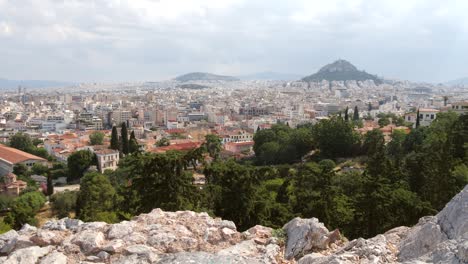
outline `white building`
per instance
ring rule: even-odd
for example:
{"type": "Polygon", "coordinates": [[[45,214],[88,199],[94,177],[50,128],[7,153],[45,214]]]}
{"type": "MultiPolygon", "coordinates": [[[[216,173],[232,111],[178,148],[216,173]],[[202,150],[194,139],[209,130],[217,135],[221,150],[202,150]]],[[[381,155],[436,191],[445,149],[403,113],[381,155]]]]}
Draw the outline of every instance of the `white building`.
{"type": "Polygon", "coordinates": [[[98,170],[102,173],[106,170],[113,170],[117,169],[119,160],[119,152],[118,150],[106,149],[100,149],[102,150],[97,150],[93,152],[97,155],[98,166],[98,170]]]}

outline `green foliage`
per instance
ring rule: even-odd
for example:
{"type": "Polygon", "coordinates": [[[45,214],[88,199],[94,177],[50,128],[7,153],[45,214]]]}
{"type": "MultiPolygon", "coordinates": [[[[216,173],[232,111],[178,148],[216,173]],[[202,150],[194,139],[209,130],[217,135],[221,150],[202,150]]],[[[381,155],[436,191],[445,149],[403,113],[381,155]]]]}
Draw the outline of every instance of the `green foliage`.
{"type": "Polygon", "coordinates": [[[379,126],[382,127],[389,125],[391,123],[389,119],[386,117],[382,117],[384,118],[380,118],[378,121],[379,126]]]}
{"type": "Polygon", "coordinates": [[[132,153],[138,153],[139,151],[139,145],[134,133],[134,131],[132,131],[130,136],[129,145],[129,152],[132,153]]]}
{"type": "Polygon", "coordinates": [[[334,117],[328,119],[322,120],[315,125],[312,130],[313,137],[317,143],[321,155],[325,158],[332,158],[345,157],[349,156],[353,154],[353,147],[359,143],[359,136],[353,129],[352,125],[346,122],[340,118],[334,117]]]}
{"type": "Polygon", "coordinates": [[[117,127],[115,126],[112,127],[111,139],[110,148],[116,150],[120,150],[120,144],[118,136],[117,127]]]}
{"type": "Polygon", "coordinates": [[[56,215],[60,218],[66,217],[70,217],[70,212],[71,212],[75,211],[78,193],[77,191],[70,191],[66,190],[66,191],[58,193],[55,194],[50,197],[50,201],[52,206],[52,209],[56,215]]]}
{"type": "Polygon", "coordinates": [[[49,171],[49,170],[48,166],[39,163],[35,163],[32,167],[31,170],[32,174],[41,175],[47,175],[49,171]]]}
{"type": "Polygon", "coordinates": [[[115,213],[115,204],[117,197],[116,191],[106,176],[95,172],[86,174],[81,180],[80,190],[77,197],[76,204],[76,212],[78,218],[84,221],[110,221],[110,223],[115,222],[113,216],[115,213]]]}
{"type": "Polygon", "coordinates": [[[38,220],[34,218],[36,214],[46,201],[45,197],[42,193],[38,192],[29,192],[19,196],[15,201],[10,211],[5,218],[5,222],[14,228],[17,229],[21,228],[24,224],[36,225],[38,220]]]}
{"type": "Polygon", "coordinates": [[[160,147],[165,146],[169,146],[170,144],[170,140],[166,138],[164,138],[164,137],[160,139],[156,144],[156,146],[160,147]]]}
{"type": "Polygon", "coordinates": [[[105,134],[104,133],[99,131],[95,131],[89,135],[90,143],[92,145],[102,145],[103,143],[105,134]]]}
{"type": "Polygon", "coordinates": [[[84,173],[88,170],[91,165],[96,165],[95,154],[88,150],[81,150],[75,152],[69,156],[67,160],[68,172],[69,172],[68,176],[67,181],[70,182],[78,180],[83,177],[84,173]]]}
{"type": "Polygon", "coordinates": [[[11,230],[12,228],[9,224],[5,223],[4,219],[2,218],[0,218],[0,235],[7,232],[11,230]]]}
{"type": "Polygon", "coordinates": [[[203,145],[204,148],[212,158],[217,159],[219,158],[219,152],[220,154],[222,148],[221,144],[221,140],[218,135],[209,134],[205,136],[205,141],[203,145]]]}
{"type": "Polygon", "coordinates": [[[0,195],[0,211],[5,211],[9,209],[14,203],[14,198],[10,196],[4,195],[0,195]]]}
{"type": "Polygon", "coordinates": [[[35,146],[34,146],[32,141],[29,135],[19,132],[10,137],[9,142],[9,146],[26,152],[30,152],[35,146]]]}
{"type": "Polygon", "coordinates": [[[359,111],[357,106],[355,106],[353,114],[353,121],[358,121],[359,119],[359,111]]]}
{"type": "Polygon", "coordinates": [[[121,126],[121,140],[120,144],[122,151],[122,153],[126,155],[127,154],[129,153],[129,143],[128,132],[126,122],[123,122],[121,126]]]}
{"type": "Polygon", "coordinates": [[[288,126],[280,124],[271,126],[273,128],[259,131],[254,135],[254,149],[256,157],[258,163],[263,165],[287,163],[291,163],[300,160],[302,156],[303,156],[313,149],[313,140],[310,128],[304,126],[293,129],[288,126]]]}
{"type": "Polygon", "coordinates": [[[18,163],[14,165],[13,169],[13,173],[18,176],[23,176],[27,175],[28,171],[28,167],[24,164],[22,163],[18,163]]]}

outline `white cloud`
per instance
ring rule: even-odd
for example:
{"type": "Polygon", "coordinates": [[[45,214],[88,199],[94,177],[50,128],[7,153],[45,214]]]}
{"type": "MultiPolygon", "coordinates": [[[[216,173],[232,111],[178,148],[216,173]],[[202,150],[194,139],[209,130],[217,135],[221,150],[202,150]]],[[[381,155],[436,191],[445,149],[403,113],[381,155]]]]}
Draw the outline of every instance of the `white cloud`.
{"type": "Polygon", "coordinates": [[[468,9],[468,3],[464,0],[443,1],[433,0],[384,0],[380,1],[364,0],[249,0],[35,0],[13,1],[0,0],[0,57],[28,66],[0,65],[0,72],[6,77],[17,78],[71,79],[76,80],[149,79],[172,75],[191,70],[218,71],[225,74],[269,70],[306,73],[313,72],[323,64],[339,57],[348,59],[370,72],[404,78],[433,80],[456,78],[455,74],[467,74],[462,66],[468,58],[466,53],[468,25],[464,12],[468,9]]]}

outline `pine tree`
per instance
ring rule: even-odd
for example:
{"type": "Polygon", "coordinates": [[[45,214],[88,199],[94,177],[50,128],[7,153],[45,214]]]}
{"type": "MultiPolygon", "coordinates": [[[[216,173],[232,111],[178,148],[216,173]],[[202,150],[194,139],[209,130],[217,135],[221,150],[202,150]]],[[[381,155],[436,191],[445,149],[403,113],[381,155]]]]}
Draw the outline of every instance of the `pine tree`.
{"type": "Polygon", "coordinates": [[[419,128],[420,124],[420,117],[419,110],[418,108],[417,113],[416,123],[415,127],[418,128],[419,128]]]}
{"type": "Polygon", "coordinates": [[[358,108],[359,107],[355,106],[353,115],[353,119],[354,121],[358,121],[359,119],[359,113],[358,108]]]}
{"type": "Polygon", "coordinates": [[[348,105],[345,110],[345,121],[348,122],[349,120],[348,109],[349,111],[348,107],[348,105]]]}
{"type": "Polygon", "coordinates": [[[113,126],[112,131],[111,137],[111,141],[110,148],[115,150],[119,150],[120,148],[119,140],[118,135],[117,129],[116,126],[113,126]]]}
{"type": "Polygon", "coordinates": [[[138,152],[139,148],[138,142],[136,138],[133,129],[130,135],[129,146],[129,151],[130,153],[134,153],[138,152]]]}
{"type": "Polygon", "coordinates": [[[128,133],[127,129],[126,122],[123,122],[121,128],[121,141],[122,153],[124,154],[128,154],[129,152],[129,144],[128,133]]]}

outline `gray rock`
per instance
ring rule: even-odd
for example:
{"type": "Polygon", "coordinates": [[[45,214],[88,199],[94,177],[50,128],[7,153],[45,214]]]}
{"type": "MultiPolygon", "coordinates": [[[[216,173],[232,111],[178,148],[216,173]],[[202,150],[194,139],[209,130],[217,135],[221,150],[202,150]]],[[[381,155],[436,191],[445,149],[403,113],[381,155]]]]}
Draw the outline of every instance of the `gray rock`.
{"type": "Polygon", "coordinates": [[[75,235],[75,236],[72,241],[74,244],[79,245],[85,254],[87,254],[100,251],[105,242],[105,238],[103,233],[90,230],[85,230],[75,235]]]}
{"type": "Polygon", "coordinates": [[[60,252],[53,252],[47,255],[48,256],[43,257],[39,263],[40,264],[67,264],[67,256],[60,252]]]}
{"type": "Polygon", "coordinates": [[[133,224],[132,222],[124,221],[123,222],[116,224],[111,225],[108,232],[108,239],[122,238],[132,233],[133,231],[133,224]]]}
{"type": "Polygon", "coordinates": [[[110,255],[110,254],[105,251],[102,251],[98,253],[97,256],[99,258],[102,260],[106,260],[109,259],[110,255]]]}
{"type": "Polygon", "coordinates": [[[0,236],[0,253],[10,253],[14,248],[16,244],[19,234],[14,230],[11,230],[1,235],[0,236]]]}
{"type": "Polygon", "coordinates": [[[330,233],[323,223],[320,223],[317,218],[305,219],[300,218],[296,217],[285,225],[283,228],[287,234],[287,242],[285,255],[286,259],[290,259],[310,253],[314,249],[323,249],[327,248],[328,244],[328,234],[330,233]]]}
{"type": "Polygon", "coordinates": [[[52,246],[44,247],[32,246],[34,247],[30,247],[17,250],[10,254],[7,259],[2,263],[5,264],[30,264],[35,263],[41,258],[48,254],[52,249],[52,246]]]}

